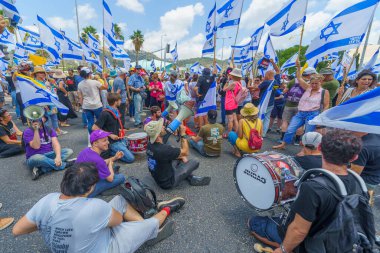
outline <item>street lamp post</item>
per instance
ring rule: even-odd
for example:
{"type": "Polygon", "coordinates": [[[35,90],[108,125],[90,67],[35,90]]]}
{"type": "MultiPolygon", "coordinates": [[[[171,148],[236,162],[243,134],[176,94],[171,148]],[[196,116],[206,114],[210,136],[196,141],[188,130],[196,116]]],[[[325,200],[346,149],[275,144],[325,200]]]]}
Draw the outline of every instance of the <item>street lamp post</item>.
{"type": "Polygon", "coordinates": [[[162,53],[163,47],[162,43],[163,39],[164,36],[168,36],[166,34],[162,34],[164,35],[161,35],[161,52],[160,65],[160,69],[162,69],[162,57],[163,59],[162,53]]]}
{"type": "Polygon", "coordinates": [[[222,69],[224,69],[224,62],[223,58],[224,54],[224,40],[226,39],[230,39],[233,37],[224,37],[222,38],[218,38],[216,39],[221,39],[222,41],[222,57],[221,55],[222,63],[222,69]]]}

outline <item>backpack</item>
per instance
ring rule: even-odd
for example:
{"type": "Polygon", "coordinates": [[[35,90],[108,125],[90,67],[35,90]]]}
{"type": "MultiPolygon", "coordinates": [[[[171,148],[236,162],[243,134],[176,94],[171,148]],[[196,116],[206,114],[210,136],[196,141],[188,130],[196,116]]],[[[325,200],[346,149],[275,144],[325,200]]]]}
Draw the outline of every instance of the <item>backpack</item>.
{"type": "MultiPolygon", "coordinates": [[[[260,135],[258,131],[255,129],[257,125],[258,121],[258,119],[256,119],[256,121],[255,128],[251,128],[249,123],[248,121],[244,119],[250,129],[249,137],[245,136],[248,140],[248,145],[251,150],[257,150],[261,149],[263,143],[263,139],[260,135]]],[[[244,136],[245,134],[243,130],[244,136]]]]}
{"type": "Polygon", "coordinates": [[[129,204],[133,206],[135,210],[136,210],[142,215],[144,219],[150,218],[152,216],[156,213],[157,205],[156,195],[153,189],[148,186],[142,182],[138,179],[132,176],[128,177],[126,182],[121,188],[120,193],[129,204]]]}
{"type": "Polygon", "coordinates": [[[236,82],[240,87],[241,88],[235,96],[235,101],[238,105],[244,102],[245,99],[247,98],[249,90],[245,87],[242,86],[240,82],[236,82]]]}
{"type": "Polygon", "coordinates": [[[365,184],[363,180],[359,175],[348,169],[349,174],[353,175],[360,186],[363,193],[347,195],[347,191],[344,184],[338,176],[326,170],[320,169],[313,169],[305,172],[303,176],[298,181],[296,185],[306,180],[311,180],[317,183],[326,190],[339,201],[334,214],[331,219],[331,221],[314,234],[305,238],[304,247],[307,252],[314,253],[345,253],[352,252],[369,253],[374,252],[374,246],[376,239],[376,233],[374,225],[374,217],[369,202],[368,192],[365,184]]]}
{"type": "Polygon", "coordinates": [[[297,80],[295,80],[295,84],[290,88],[286,95],[287,95],[287,101],[295,103],[298,103],[300,100],[302,96],[305,91],[299,84],[297,80]]]}

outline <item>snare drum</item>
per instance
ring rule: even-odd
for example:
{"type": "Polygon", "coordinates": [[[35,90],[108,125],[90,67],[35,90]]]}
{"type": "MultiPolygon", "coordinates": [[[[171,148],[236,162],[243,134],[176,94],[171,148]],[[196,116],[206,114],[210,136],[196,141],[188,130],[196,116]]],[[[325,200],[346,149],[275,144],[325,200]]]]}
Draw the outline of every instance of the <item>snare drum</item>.
{"type": "Polygon", "coordinates": [[[139,133],[135,133],[127,136],[126,139],[127,137],[128,148],[131,152],[136,154],[145,153],[147,149],[148,139],[148,137],[146,133],[145,132],[141,132],[139,133]]]}
{"type": "Polygon", "coordinates": [[[301,168],[294,162],[292,158],[283,154],[275,152],[265,152],[263,153],[245,155],[236,162],[234,170],[234,181],[239,193],[243,199],[256,209],[260,211],[267,210],[279,205],[294,201],[297,191],[294,185],[295,181],[298,179],[301,168]]]}

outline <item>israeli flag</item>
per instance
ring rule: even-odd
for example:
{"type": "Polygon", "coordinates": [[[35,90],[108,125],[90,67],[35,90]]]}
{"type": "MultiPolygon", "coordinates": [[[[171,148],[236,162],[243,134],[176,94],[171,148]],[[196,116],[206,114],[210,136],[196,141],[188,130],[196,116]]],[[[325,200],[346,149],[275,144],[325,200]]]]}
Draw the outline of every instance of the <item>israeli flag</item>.
{"type": "Polygon", "coordinates": [[[60,31],[57,30],[48,24],[44,19],[37,15],[38,26],[39,28],[40,34],[40,38],[42,43],[45,48],[49,53],[49,54],[53,56],[53,59],[60,59],[60,52],[62,52],[65,41],[63,36],[60,31]]]}
{"type": "Polygon", "coordinates": [[[94,51],[96,53],[94,54],[100,55],[100,45],[99,41],[92,35],[93,34],[87,33],[88,37],[88,44],[87,42],[88,47],[94,51]]]}
{"type": "Polygon", "coordinates": [[[153,58],[150,65],[154,72],[156,69],[156,67],[154,59],[153,58]]]}
{"type": "Polygon", "coordinates": [[[198,108],[197,112],[197,116],[201,116],[206,115],[209,110],[215,110],[217,109],[216,102],[216,81],[214,81],[211,85],[209,89],[206,94],[205,99],[203,100],[198,108]]]}
{"type": "Polygon", "coordinates": [[[36,32],[30,30],[21,26],[17,26],[19,32],[22,40],[26,39],[23,43],[25,48],[28,52],[35,53],[37,49],[43,48],[42,47],[40,39],[40,35],[36,32]]]}
{"type": "Polygon", "coordinates": [[[89,47],[83,40],[82,38],[81,40],[81,44],[83,51],[85,59],[88,62],[94,64],[98,66],[100,66],[100,62],[99,55],[96,54],[94,50],[89,47]]]}
{"type": "Polygon", "coordinates": [[[369,24],[372,19],[375,10],[378,4],[379,0],[366,0],[355,4],[347,8],[338,14],[321,30],[316,38],[312,40],[306,52],[306,58],[308,63],[312,63],[324,56],[324,55],[357,47],[363,39],[369,24]]]}
{"type": "Polygon", "coordinates": [[[28,55],[23,45],[19,43],[16,43],[16,46],[15,51],[13,57],[20,61],[24,61],[28,59],[28,55]]]}
{"type": "Polygon", "coordinates": [[[268,33],[268,37],[266,43],[264,47],[264,56],[269,59],[273,59],[276,63],[278,62],[278,58],[276,52],[274,48],[269,34],[268,33]]]}
{"type": "Polygon", "coordinates": [[[344,67],[340,64],[335,70],[336,74],[335,72],[334,78],[337,80],[341,81],[343,77],[343,73],[344,67]]]}
{"type": "Polygon", "coordinates": [[[206,56],[207,55],[212,54],[214,51],[214,39],[212,36],[210,39],[206,41],[203,47],[202,52],[202,57],[206,56]]]}
{"type": "Polygon", "coordinates": [[[113,46],[116,47],[115,32],[114,25],[112,19],[112,14],[110,9],[108,5],[105,0],[103,0],[103,12],[104,22],[103,35],[106,42],[109,46],[113,46]]]}
{"type": "Polygon", "coordinates": [[[337,69],[339,62],[339,58],[335,59],[335,61],[331,64],[330,68],[331,66],[331,69],[335,71],[337,69]]]}
{"type": "Polygon", "coordinates": [[[57,63],[53,61],[50,61],[48,62],[44,65],[46,70],[48,68],[51,67],[58,65],[57,63]]]}
{"type": "Polygon", "coordinates": [[[20,88],[22,100],[24,102],[23,106],[27,107],[31,105],[37,105],[41,106],[52,105],[56,106],[58,110],[61,114],[66,115],[69,110],[66,106],[59,102],[58,98],[56,94],[54,94],[43,85],[32,78],[24,75],[18,74],[16,78],[17,78],[17,83],[20,88]]]}
{"type": "Polygon", "coordinates": [[[63,45],[62,56],[63,59],[78,60],[82,60],[83,58],[83,51],[81,45],[75,42],[66,36],[64,34],[65,41],[63,45]]]}
{"type": "Polygon", "coordinates": [[[173,58],[173,62],[176,63],[178,59],[177,44],[177,42],[173,50],[170,52],[173,58]]]}
{"type": "Polygon", "coordinates": [[[106,57],[105,56],[105,61],[106,67],[107,69],[111,69],[112,67],[108,58],[106,57]]]}
{"type": "Polygon", "coordinates": [[[380,134],[380,105],[379,101],[380,97],[380,89],[379,87],[373,90],[352,98],[341,104],[326,110],[308,123],[314,125],[319,125],[353,131],[358,131],[376,134],[380,134]]]}
{"type": "Polygon", "coordinates": [[[273,87],[275,82],[275,80],[273,80],[264,93],[260,101],[259,108],[259,113],[258,117],[262,120],[264,120],[266,111],[267,111],[268,106],[271,95],[273,91],[273,87]]]}
{"type": "Polygon", "coordinates": [[[126,59],[122,62],[124,63],[124,68],[128,70],[130,69],[131,65],[131,60],[130,59],[126,59]]]}
{"type": "Polygon", "coordinates": [[[296,61],[298,57],[298,52],[295,54],[284,63],[281,67],[281,71],[285,70],[286,69],[291,67],[295,67],[296,65],[296,61]]]}
{"type": "Polygon", "coordinates": [[[265,23],[270,27],[270,36],[283,36],[295,30],[303,25],[306,19],[306,13],[308,0],[290,0],[277,12],[272,15],[265,23]]]}
{"type": "Polygon", "coordinates": [[[8,1],[4,0],[0,0],[0,3],[2,10],[3,8],[4,16],[7,17],[14,22],[11,22],[16,24],[18,23],[21,23],[22,21],[21,17],[17,9],[13,4],[8,1]]]}
{"type": "Polygon", "coordinates": [[[206,40],[208,40],[213,37],[213,36],[217,29],[216,22],[216,1],[213,7],[208,16],[208,18],[206,24],[205,30],[206,34],[206,40]]]}
{"type": "Polygon", "coordinates": [[[217,11],[217,25],[218,29],[223,29],[232,28],[238,26],[240,22],[240,20],[243,4],[243,0],[226,0],[222,5],[217,11]]]}
{"type": "Polygon", "coordinates": [[[258,50],[261,38],[264,30],[264,26],[263,26],[259,28],[251,35],[251,46],[250,50],[252,51],[252,55],[253,54],[258,50]]]}
{"type": "Polygon", "coordinates": [[[112,46],[110,46],[110,48],[111,54],[113,58],[119,60],[130,59],[130,58],[127,52],[123,49],[124,41],[120,40],[116,40],[116,48],[112,46]]]}
{"type": "Polygon", "coordinates": [[[251,54],[251,45],[252,45],[251,41],[244,45],[232,46],[231,45],[232,50],[231,51],[231,57],[233,54],[234,59],[234,63],[244,63],[246,59],[248,59],[251,54]]]}
{"type": "Polygon", "coordinates": [[[380,48],[377,49],[377,50],[371,58],[363,68],[364,69],[371,70],[372,68],[375,64],[377,60],[379,54],[379,50],[380,48]]]}
{"type": "Polygon", "coordinates": [[[3,32],[0,36],[0,44],[9,45],[14,45],[15,43],[15,35],[9,32],[9,31],[6,27],[3,32]]]}
{"type": "Polygon", "coordinates": [[[4,72],[8,69],[9,62],[2,58],[0,58],[0,69],[3,73],[4,72]]]}
{"type": "Polygon", "coordinates": [[[191,67],[190,65],[190,69],[189,67],[191,73],[197,73],[199,68],[200,64],[199,62],[195,62],[191,67]]]}
{"type": "Polygon", "coordinates": [[[357,60],[355,57],[352,65],[347,75],[347,78],[350,80],[352,80],[356,78],[357,72],[357,60]]]}
{"type": "Polygon", "coordinates": [[[333,52],[333,53],[325,55],[322,59],[322,61],[329,61],[334,60],[338,58],[339,58],[339,56],[338,52],[333,52]]]}
{"type": "Polygon", "coordinates": [[[218,73],[222,71],[222,67],[220,67],[216,62],[217,73],[218,71],[218,73]]]}
{"type": "Polygon", "coordinates": [[[379,74],[380,72],[380,63],[378,63],[374,65],[371,69],[372,72],[376,74],[379,74]]]}

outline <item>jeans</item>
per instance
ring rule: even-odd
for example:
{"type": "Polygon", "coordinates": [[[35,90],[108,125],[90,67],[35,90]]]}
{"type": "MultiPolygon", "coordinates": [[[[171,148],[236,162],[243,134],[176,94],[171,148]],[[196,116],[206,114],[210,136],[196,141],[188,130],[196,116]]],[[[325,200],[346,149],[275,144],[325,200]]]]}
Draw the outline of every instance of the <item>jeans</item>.
{"type": "Polygon", "coordinates": [[[225,96],[221,96],[221,122],[223,125],[227,122],[225,120],[226,116],[225,103],[225,96]]]}
{"type": "Polygon", "coordinates": [[[86,115],[83,111],[82,114],[82,121],[83,127],[87,127],[87,120],[86,115]]]}
{"type": "Polygon", "coordinates": [[[112,182],[109,182],[105,179],[99,179],[99,180],[96,184],[94,190],[89,196],[89,198],[91,198],[95,197],[101,193],[105,191],[113,188],[126,182],[126,177],[122,174],[114,174],[114,178],[112,182]]]}
{"type": "Polygon", "coordinates": [[[142,111],[142,98],[140,94],[136,93],[135,93],[133,97],[134,106],[135,110],[135,114],[134,116],[135,122],[134,124],[136,125],[141,124],[141,117],[140,115],[142,111]]]}
{"type": "Polygon", "coordinates": [[[315,110],[317,111],[308,111],[310,112],[303,111],[299,111],[291,120],[286,133],[285,134],[283,140],[285,143],[290,144],[298,128],[299,128],[304,125],[305,125],[305,133],[310,132],[315,130],[315,126],[314,125],[310,125],[309,126],[308,121],[313,119],[315,117],[320,113],[319,110],[315,110]]]}
{"type": "Polygon", "coordinates": [[[283,242],[281,241],[283,241],[278,232],[278,226],[279,225],[275,224],[280,222],[279,218],[274,217],[271,219],[268,217],[256,216],[254,216],[250,218],[249,223],[249,228],[251,232],[254,232],[260,236],[265,238],[272,242],[276,242],[280,244],[283,242]]]}
{"type": "Polygon", "coordinates": [[[15,106],[16,108],[16,114],[17,118],[20,117],[20,107],[18,103],[17,102],[16,95],[16,91],[12,91],[11,94],[12,102],[12,106],[15,106]]]}
{"type": "Polygon", "coordinates": [[[273,104],[272,106],[268,106],[267,109],[263,123],[263,132],[262,137],[265,137],[267,132],[269,128],[270,120],[271,113],[274,107],[273,104]]]}
{"type": "Polygon", "coordinates": [[[59,128],[58,117],[57,113],[53,114],[48,115],[51,125],[52,129],[56,130],[57,129],[59,128]]]}
{"type": "Polygon", "coordinates": [[[193,141],[195,140],[190,139],[190,141],[189,141],[191,146],[196,150],[203,156],[207,156],[207,155],[204,150],[204,142],[201,140],[197,142],[193,141]]]}
{"type": "Polygon", "coordinates": [[[22,99],[21,94],[22,93],[18,92],[16,94],[16,100],[19,107],[20,112],[20,116],[23,124],[27,123],[27,119],[25,117],[23,113],[24,108],[22,99]]]}
{"type": "Polygon", "coordinates": [[[110,152],[113,157],[118,151],[122,151],[124,154],[124,155],[120,160],[127,163],[133,163],[135,159],[133,154],[132,154],[130,150],[127,149],[127,147],[126,140],[125,139],[121,140],[120,140],[111,144],[110,145],[110,152]]]}
{"type": "Polygon", "coordinates": [[[85,109],[83,110],[86,116],[87,122],[87,126],[89,134],[90,133],[92,132],[92,128],[94,124],[94,116],[97,120],[98,119],[103,109],[101,106],[100,108],[91,110],[92,109],[85,109]]]}
{"type": "Polygon", "coordinates": [[[61,166],[57,167],[54,160],[56,156],[55,152],[53,151],[43,154],[36,154],[28,158],[26,162],[29,169],[34,169],[32,168],[37,167],[41,169],[41,171],[45,173],[50,171],[55,170],[59,171],[64,169],[66,165],[65,161],[73,154],[73,150],[68,148],[62,148],[61,151],[61,158],[62,162],[61,166]]]}
{"type": "Polygon", "coordinates": [[[180,161],[177,162],[179,163],[175,166],[174,167],[174,178],[175,178],[173,187],[174,187],[178,186],[179,183],[184,180],[189,176],[193,174],[191,173],[199,167],[199,161],[198,161],[194,159],[190,159],[187,163],[184,163],[180,161]]]}
{"type": "Polygon", "coordinates": [[[133,100],[129,103],[129,114],[130,118],[134,117],[135,113],[134,105],[133,100]]]}

